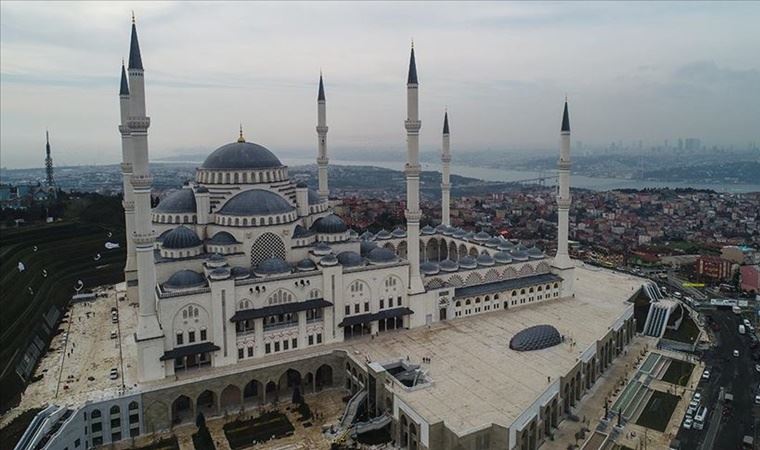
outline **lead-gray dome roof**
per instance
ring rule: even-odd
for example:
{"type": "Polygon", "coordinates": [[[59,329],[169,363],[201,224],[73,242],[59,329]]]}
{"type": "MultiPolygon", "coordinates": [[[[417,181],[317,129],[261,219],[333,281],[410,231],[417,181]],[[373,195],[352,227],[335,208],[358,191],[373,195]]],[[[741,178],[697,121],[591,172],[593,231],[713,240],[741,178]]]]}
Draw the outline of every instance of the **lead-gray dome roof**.
{"type": "Polygon", "coordinates": [[[315,205],[321,203],[321,201],[318,192],[312,189],[308,189],[308,204],[311,205],[315,205]]]}
{"type": "Polygon", "coordinates": [[[465,257],[460,258],[458,262],[460,267],[464,269],[473,269],[477,267],[477,262],[474,258],[469,256],[465,256],[465,257]]]}
{"type": "Polygon", "coordinates": [[[228,169],[233,170],[256,169],[281,167],[282,163],[271,151],[261,145],[249,142],[235,142],[221,146],[209,155],[203,163],[201,168],[206,169],[228,169]]]}
{"type": "Polygon", "coordinates": [[[369,261],[373,263],[388,263],[396,261],[396,256],[394,252],[389,249],[379,247],[374,249],[369,252],[368,257],[369,261]]]}
{"type": "Polygon", "coordinates": [[[334,214],[329,214],[321,218],[317,219],[310,228],[318,233],[329,234],[334,234],[347,232],[348,228],[344,221],[338,216],[334,214]]]}
{"type": "Polygon", "coordinates": [[[523,330],[514,335],[510,341],[509,346],[512,349],[518,351],[528,351],[544,349],[560,344],[562,342],[562,338],[558,330],[553,326],[544,324],[530,327],[523,330]]]}
{"type": "Polygon", "coordinates": [[[220,231],[213,236],[209,242],[210,244],[215,245],[230,245],[240,243],[236,239],[231,233],[224,231],[220,231]]]}
{"type": "Polygon", "coordinates": [[[164,236],[162,243],[163,248],[170,249],[182,249],[196,247],[202,244],[202,242],[194,231],[182,225],[174,229],[164,236]]]}
{"type": "Polygon", "coordinates": [[[196,213],[197,210],[195,196],[192,190],[183,188],[170,193],[163,199],[159,202],[154,211],[160,213],[196,213]]]}
{"type": "Polygon", "coordinates": [[[438,273],[439,271],[439,265],[434,262],[431,261],[427,261],[420,264],[420,271],[425,275],[434,275],[438,273]]]}
{"type": "Polygon", "coordinates": [[[174,273],[164,284],[164,287],[171,289],[184,289],[198,287],[205,285],[206,283],[205,277],[201,274],[192,270],[184,269],[174,273]]]}
{"type": "Polygon", "coordinates": [[[314,270],[316,269],[316,265],[311,259],[307,258],[300,260],[296,265],[296,269],[300,271],[309,271],[314,270]]]}
{"type": "Polygon", "coordinates": [[[459,268],[459,264],[451,259],[447,259],[442,261],[439,263],[439,268],[444,271],[447,272],[453,272],[458,270],[459,268]]]}
{"type": "Polygon", "coordinates": [[[360,253],[362,256],[366,256],[371,251],[376,248],[377,248],[377,244],[376,243],[372,241],[362,240],[360,243],[360,253]]]}
{"type": "Polygon", "coordinates": [[[285,260],[275,257],[267,259],[258,264],[254,270],[255,274],[270,275],[288,273],[291,271],[291,267],[285,260]]]}
{"type": "Polygon", "coordinates": [[[289,202],[279,195],[270,191],[259,189],[253,189],[244,191],[236,195],[227,201],[218,212],[220,215],[243,216],[251,216],[281,214],[290,212],[295,209],[289,202]]]}
{"type": "Polygon", "coordinates": [[[357,253],[353,251],[343,251],[337,255],[337,259],[340,264],[345,267],[354,267],[363,265],[364,262],[362,257],[357,253]]]}

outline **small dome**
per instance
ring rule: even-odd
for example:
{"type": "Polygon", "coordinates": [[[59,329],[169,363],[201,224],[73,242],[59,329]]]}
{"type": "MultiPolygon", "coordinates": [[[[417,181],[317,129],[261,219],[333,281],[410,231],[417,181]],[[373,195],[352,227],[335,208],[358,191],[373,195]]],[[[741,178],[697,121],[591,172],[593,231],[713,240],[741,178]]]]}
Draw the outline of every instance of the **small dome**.
{"type": "Polygon", "coordinates": [[[466,233],[464,237],[464,239],[468,240],[472,240],[475,235],[475,233],[471,231],[467,233],[466,233]]]}
{"type": "Polygon", "coordinates": [[[427,225],[421,229],[421,233],[424,235],[430,235],[435,234],[436,230],[432,226],[428,225],[427,225]]]}
{"type": "Polygon", "coordinates": [[[338,216],[334,214],[329,214],[316,220],[313,224],[310,229],[322,234],[337,234],[346,232],[348,228],[344,221],[338,216]]]}
{"type": "Polygon", "coordinates": [[[169,193],[166,197],[161,200],[154,210],[157,213],[197,213],[195,196],[192,189],[184,189],[184,188],[169,193]]]}
{"type": "Polygon", "coordinates": [[[324,256],[332,253],[332,251],[331,247],[327,244],[323,242],[318,243],[312,247],[312,253],[315,255],[320,256],[324,256]]]}
{"type": "Polygon", "coordinates": [[[558,345],[562,342],[562,338],[558,330],[554,327],[550,325],[537,325],[522,330],[513,336],[509,344],[510,349],[518,351],[530,351],[543,349],[558,345]]]}
{"type": "Polygon", "coordinates": [[[541,259],[545,256],[543,251],[537,247],[534,246],[526,250],[526,253],[530,258],[535,259],[541,259]]]}
{"type": "Polygon", "coordinates": [[[163,241],[165,238],[173,229],[168,229],[164,231],[155,239],[159,242],[163,242],[163,241]]]}
{"type": "Polygon", "coordinates": [[[338,264],[338,260],[334,255],[330,254],[325,256],[320,259],[320,265],[327,266],[334,266],[338,264]]]}
{"type": "Polygon", "coordinates": [[[497,246],[498,250],[503,251],[510,251],[515,248],[513,244],[512,244],[508,241],[503,241],[497,246]]]}
{"type": "Polygon", "coordinates": [[[296,185],[295,187],[299,189],[308,188],[308,186],[305,182],[301,181],[299,181],[296,185]]]}
{"type": "Polygon", "coordinates": [[[217,268],[209,272],[209,278],[213,280],[223,280],[229,278],[231,274],[231,272],[229,268],[217,268]]]}
{"type": "Polygon", "coordinates": [[[311,259],[307,258],[300,260],[296,265],[296,269],[299,271],[309,271],[316,270],[316,265],[311,259]]]}
{"type": "Polygon", "coordinates": [[[308,204],[311,205],[316,205],[321,203],[321,201],[318,192],[312,189],[308,189],[308,204]]]}
{"type": "Polygon", "coordinates": [[[358,253],[351,251],[345,251],[337,254],[337,259],[340,264],[345,267],[354,267],[363,265],[364,262],[362,257],[358,253]]]}
{"type": "Polygon", "coordinates": [[[519,244],[515,245],[514,250],[518,251],[522,251],[523,252],[527,250],[527,247],[521,243],[517,243],[519,244]]]}
{"type": "Polygon", "coordinates": [[[209,242],[209,244],[216,245],[228,245],[239,244],[235,237],[230,233],[225,231],[220,231],[213,236],[209,242]]]}
{"type": "Polygon", "coordinates": [[[196,233],[188,227],[181,225],[165,235],[162,244],[163,248],[168,249],[185,249],[200,246],[202,243],[196,233]]]}
{"type": "Polygon", "coordinates": [[[429,261],[427,261],[420,264],[420,272],[425,275],[434,275],[438,273],[439,273],[439,267],[435,262],[429,261]]]}
{"type": "Polygon", "coordinates": [[[493,266],[494,264],[494,258],[490,255],[486,253],[483,253],[477,257],[477,264],[481,266],[493,266]]]}
{"type": "Polygon", "coordinates": [[[466,256],[459,259],[459,266],[463,269],[473,269],[477,267],[477,261],[473,258],[469,256],[466,256]]]}
{"type": "Polygon", "coordinates": [[[437,233],[443,233],[448,227],[444,224],[440,224],[435,228],[437,233]]]}
{"type": "Polygon", "coordinates": [[[359,234],[355,231],[356,230],[350,229],[348,231],[349,238],[354,239],[355,239],[359,237],[359,234]]]}
{"type": "Polygon", "coordinates": [[[525,251],[517,250],[515,247],[510,253],[512,257],[513,261],[520,262],[527,261],[529,258],[525,251]]]}
{"type": "Polygon", "coordinates": [[[510,253],[505,251],[499,251],[494,255],[494,259],[497,263],[506,264],[511,263],[512,261],[512,257],[510,253]]]}
{"type": "Polygon", "coordinates": [[[273,192],[261,189],[250,189],[242,192],[234,196],[225,203],[217,213],[221,215],[240,216],[254,216],[280,214],[292,212],[295,209],[289,202],[279,195],[273,192]]]}
{"type": "Polygon", "coordinates": [[[443,261],[442,260],[439,264],[439,268],[443,271],[448,272],[454,272],[458,270],[459,268],[459,264],[453,260],[447,259],[443,261]]]}
{"type": "Polygon", "coordinates": [[[377,244],[373,241],[363,240],[360,244],[360,254],[363,256],[367,256],[373,249],[377,248],[377,244]]]}
{"type": "Polygon", "coordinates": [[[261,262],[254,270],[255,274],[266,275],[272,275],[279,274],[288,273],[292,270],[290,266],[285,260],[276,257],[272,257],[261,262]]]}
{"type": "Polygon", "coordinates": [[[384,229],[382,230],[375,235],[376,239],[381,240],[386,240],[391,238],[393,236],[386,230],[384,229]]]}
{"type": "Polygon", "coordinates": [[[237,280],[241,280],[245,279],[250,278],[251,274],[250,270],[248,268],[240,266],[234,266],[230,271],[232,277],[237,280]]]}
{"type": "Polygon", "coordinates": [[[456,229],[453,227],[449,226],[445,226],[444,230],[443,230],[442,234],[446,236],[451,236],[455,233],[456,229]]]}
{"type": "Polygon", "coordinates": [[[399,227],[397,227],[391,232],[392,236],[396,238],[402,238],[407,236],[405,235],[407,235],[405,230],[399,227]]]}
{"type": "Polygon", "coordinates": [[[206,260],[206,266],[209,267],[214,268],[226,266],[227,264],[226,258],[222,255],[218,253],[215,253],[209,256],[206,260]]]}
{"type": "Polygon", "coordinates": [[[282,163],[271,151],[260,145],[249,142],[234,142],[220,147],[210,154],[200,168],[207,169],[227,169],[234,170],[257,169],[281,167],[282,163]]]}
{"type": "Polygon", "coordinates": [[[370,232],[368,231],[366,231],[360,235],[359,238],[362,240],[366,241],[370,241],[374,239],[374,235],[370,232]]]}
{"type": "Polygon", "coordinates": [[[481,242],[483,242],[488,241],[491,237],[487,232],[481,231],[474,235],[474,240],[481,242]]]}
{"type": "Polygon", "coordinates": [[[453,237],[456,238],[460,239],[464,237],[466,235],[466,231],[464,229],[460,228],[457,228],[452,234],[453,237]]]}
{"type": "Polygon", "coordinates": [[[495,248],[497,248],[501,242],[501,240],[500,239],[496,237],[492,237],[488,241],[487,240],[485,245],[488,247],[495,248]]]}
{"type": "Polygon", "coordinates": [[[374,264],[379,264],[395,262],[398,259],[395,253],[389,249],[379,247],[374,249],[369,252],[368,257],[369,261],[374,264]]]}
{"type": "Polygon", "coordinates": [[[186,289],[200,287],[206,285],[206,279],[202,274],[189,269],[185,269],[174,273],[163,285],[166,288],[170,290],[181,289],[186,289]]]}

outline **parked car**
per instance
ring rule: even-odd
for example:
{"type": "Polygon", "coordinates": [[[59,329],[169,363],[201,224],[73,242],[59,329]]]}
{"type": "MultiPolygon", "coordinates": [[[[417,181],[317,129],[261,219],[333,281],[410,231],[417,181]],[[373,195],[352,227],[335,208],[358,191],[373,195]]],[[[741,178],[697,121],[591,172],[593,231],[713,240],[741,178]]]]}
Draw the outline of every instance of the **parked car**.
{"type": "Polygon", "coordinates": [[[709,380],[710,378],[710,372],[709,370],[705,370],[702,375],[702,379],[705,380],[709,380]]]}
{"type": "Polygon", "coordinates": [[[109,379],[114,380],[118,378],[119,374],[118,375],[118,371],[116,368],[112,368],[109,375],[109,379]]]}
{"type": "Polygon", "coordinates": [[[701,400],[701,394],[700,392],[696,392],[693,397],[693,400],[697,402],[700,402],[701,400]]]}
{"type": "Polygon", "coordinates": [[[111,331],[110,336],[111,339],[116,339],[118,336],[117,332],[114,330],[115,331],[111,331]]]}
{"type": "Polygon", "coordinates": [[[757,405],[760,405],[760,394],[756,395],[755,395],[754,399],[754,403],[757,405]]]}
{"type": "Polygon", "coordinates": [[[683,428],[687,430],[691,429],[693,425],[693,419],[689,417],[688,417],[684,420],[683,424],[683,428]]]}
{"type": "Polygon", "coordinates": [[[733,356],[735,357],[739,357],[739,352],[736,348],[734,351],[733,349],[733,356]]]}

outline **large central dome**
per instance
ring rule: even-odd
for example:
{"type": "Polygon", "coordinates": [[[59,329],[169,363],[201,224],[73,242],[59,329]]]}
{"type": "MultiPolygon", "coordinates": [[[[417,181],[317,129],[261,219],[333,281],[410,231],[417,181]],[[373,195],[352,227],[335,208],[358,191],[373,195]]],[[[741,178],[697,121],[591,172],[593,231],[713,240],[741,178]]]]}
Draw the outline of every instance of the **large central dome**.
{"type": "Polygon", "coordinates": [[[264,147],[255,143],[239,141],[221,146],[208,156],[200,168],[207,169],[228,169],[232,170],[249,169],[261,169],[282,167],[282,163],[271,151],[264,147]]]}

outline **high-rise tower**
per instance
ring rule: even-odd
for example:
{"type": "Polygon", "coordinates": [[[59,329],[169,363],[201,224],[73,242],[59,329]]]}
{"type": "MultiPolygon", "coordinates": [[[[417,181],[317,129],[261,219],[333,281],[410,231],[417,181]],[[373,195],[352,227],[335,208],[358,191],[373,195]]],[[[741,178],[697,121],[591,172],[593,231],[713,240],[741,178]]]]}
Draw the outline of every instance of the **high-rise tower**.
{"type": "Polygon", "coordinates": [[[54,190],[54,174],[53,161],[51,155],[51,148],[49,138],[49,133],[46,129],[46,156],[45,160],[46,176],[46,181],[47,187],[50,191],[54,190]]]}
{"type": "Polygon", "coordinates": [[[328,128],[326,122],[326,102],[322,74],[320,74],[317,104],[318,102],[318,121],[316,129],[318,137],[318,155],[317,159],[318,169],[318,192],[321,202],[327,201],[329,197],[328,180],[328,163],[326,139],[328,128]]]}
{"type": "Polygon", "coordinates": [[[405,167],[407,197],[405,214],[407,226],[407,256],[410,266],[409,292],[413,294],[419,293],[424,291],[420,273],[420,225],[421,213],[419,201],[420,168],[419,159],[419,131],[422,125],[419,116],[418,79],[413,45],[412,44],[409,66],[407,84],[407,118],[405,122],[405,127],[407,134],[407,161],[405,167]]]}
{"type": "Polygon", "coordinates": [[[128,112],[127,127],[129,132],[128,145],[132,154],[132,172],[130,179],[134,197],[135,227],[132,237],[135,246],[137,262],[139,310],[136,337],[138,356],[138,376],[141,381],[145,381],[163,378],[165,374],[160,359],[164,352],[163,332],[157,319],[155,290],[156,284],[156,276],[154,260],[154,244],[155,238],[151,224],[151,193],[152,177],[149,170],[147,131],[151,121],[146,115],[144,83],[144,74],[135,23],[133,17],[128,72],[128,112]]]}
{"type": "Polygon", "coordinates": [[[130,132],[127,123],[129,119],[129,104],[130,100],[128,80],[123,60],[122,63],[119,97],[120,101],[120,123],[119,128],[122,144],[122,161],[121,166],[123,186],[123,206],[125,213],[125,221],[127,248],[126,263],[124,268],[127,298],[131,302],[138,302],[138,287],[135,244],[133,238],[135,227],[135,214],[133,189],[130,180],[133,169],[133,157],[130,145],[130,132]]]}
{"type": "Polygon", "coordinates": [[[560,275],[563,276],[566,292],[571,292],[572,288],[573,275],[572,271],[573,265],[569,256],[568,247],[569,209],[571,204],[570,185],[570,170],[571,166],[570,153],[570,131],[568,107],[567,99],[565,102],[561,126],[560,141],[560,156],[558,164],[559,186],[557,197],[558,213],[558,224],[557,229],[558,237],[557,252],[553,263],[554,267],[560,271],[560,275]]]}
{"type": "Polygon", "coordinates": [[[442,224],[450,227],[450,190],[451,186],[450,181],[450,164],[451,160],[450,147],[450,138],[448,118],[448,114],[446,110],[444,117],[442,140],[442,182],[441,186],[442,196],[441,200],[442,204],[442,224]]]}

